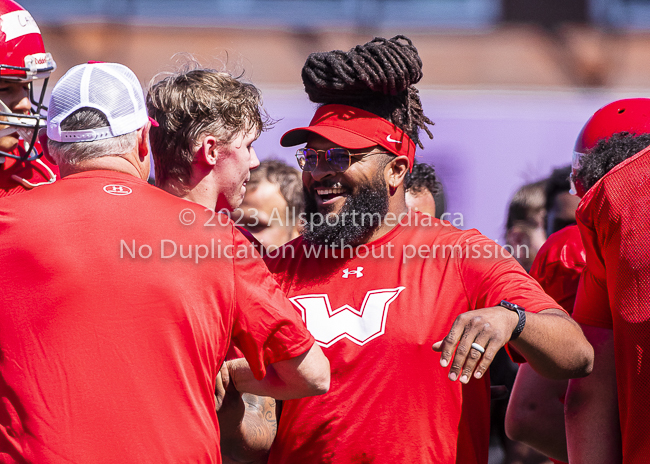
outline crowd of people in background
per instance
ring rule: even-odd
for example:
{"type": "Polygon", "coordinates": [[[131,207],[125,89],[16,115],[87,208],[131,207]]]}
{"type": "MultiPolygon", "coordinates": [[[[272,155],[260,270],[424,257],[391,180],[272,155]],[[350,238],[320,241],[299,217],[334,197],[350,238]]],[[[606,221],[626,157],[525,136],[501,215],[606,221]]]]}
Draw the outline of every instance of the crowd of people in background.
{"type": "Polygon", "coordinates": [[[512,255],[476,230],[461,230],[441,219],[446,207],[443,188],[433,166],[416,160],[432,125],[415,87],[422,77],[422,61],[413,42],[405,36],[378,38],[350,49],[311,53],[301,72],[307,97],[317,105],[312,120],[283,134],[279,144],[296,148],[296,168],[274,158],[260,161],[253,144],[268,124],[259,89],[239,77],[192,63],[153,82],[144,92],[134,72],[119,63],[88,62],[69,69],[53,88],[49,105],[43,105],[47,80],[56,66],[31,15],[13,0],[0,0],[0,40],[5,54],[0,69],[0,251],[0,463],[162,462],[521,464],[546,462],[604,464],[647,462],[650,372],[648,368],[650,275],[647,247],[650,182],[650,98],[621,99],[596,111],[578,136],[571,165],[553,170],[548,178],[524,185],[514,195],[507,212],[505,242],[512,255]],[[147,182],[153,159],[156,185],[147,182]],[[34,81],[44,81],[42,93],[35,92],[34,81]]]}

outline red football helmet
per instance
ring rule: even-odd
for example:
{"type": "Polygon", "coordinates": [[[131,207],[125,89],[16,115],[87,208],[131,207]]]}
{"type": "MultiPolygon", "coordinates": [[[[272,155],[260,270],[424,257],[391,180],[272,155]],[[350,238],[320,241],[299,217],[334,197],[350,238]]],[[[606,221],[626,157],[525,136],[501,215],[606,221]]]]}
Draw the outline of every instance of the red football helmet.
{"type": "Polygon", "coordinates": [[[646,133],[650,133],[650,98],[634,98],[618,100],[607,105],[596,111],[583,127],[576,141],[573,155],[571,179],[572,187],[572,193],[582,197],[586,192],[581,184],[575,177],[580,164],[580,159],[598,144],[600,140],[607,139],[616,133],[623,132],[640,135],[646,133]]]}
{"type": "Polygon", "coordinates": [[[38,130],[45,123],[47,109],[43,104],[50,73],[57,68],[50,53],[46,53],[40,31],[30,13],[12,0],[0,0],[0,57],[0,80],[28,83],[31,102],[33,106],[32,113],[28,115],[12,112],[5,103],[0,101],[0,137],[17,132],[25,141],[25,154],[21,156],[0,151],[0,161],[7,157],[25,160],[33,160],[40,156],[33,147],[36,142],[38,130]],[[35,99],[33,84],[34,79],[44,79],[42,88],[39,95],[35,99]]]}

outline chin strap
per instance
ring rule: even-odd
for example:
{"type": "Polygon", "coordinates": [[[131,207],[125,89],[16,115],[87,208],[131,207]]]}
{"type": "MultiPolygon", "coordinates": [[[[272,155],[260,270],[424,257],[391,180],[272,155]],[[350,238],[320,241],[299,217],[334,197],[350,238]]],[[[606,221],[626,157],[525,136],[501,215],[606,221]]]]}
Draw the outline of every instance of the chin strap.
{"type": "Polygon", "coordinates": [[[41,159],[36,159],[31,162],[37,164],[43,169],[44,173],[48,175],[46,181],[33,183],[15,174],[11,176],[12,179],[20,184],[27,189],[31,189],[39,186],[51,184],[55,182],[57,177],[48,165],[44,163],[41,159]]]}

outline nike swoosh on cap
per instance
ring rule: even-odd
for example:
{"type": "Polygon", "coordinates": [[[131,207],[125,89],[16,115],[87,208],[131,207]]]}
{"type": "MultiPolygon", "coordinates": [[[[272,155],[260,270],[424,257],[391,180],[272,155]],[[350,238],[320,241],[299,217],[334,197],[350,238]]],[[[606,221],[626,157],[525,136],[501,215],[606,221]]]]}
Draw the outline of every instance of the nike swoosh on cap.
{"type": "Polygon", "coordinates": [[[397,144],[401,144],[402,142],[398,140],[395,140],[390,137],[390,135],[387,135],[386,139],[390,142],[397,143],[397,144]]]}

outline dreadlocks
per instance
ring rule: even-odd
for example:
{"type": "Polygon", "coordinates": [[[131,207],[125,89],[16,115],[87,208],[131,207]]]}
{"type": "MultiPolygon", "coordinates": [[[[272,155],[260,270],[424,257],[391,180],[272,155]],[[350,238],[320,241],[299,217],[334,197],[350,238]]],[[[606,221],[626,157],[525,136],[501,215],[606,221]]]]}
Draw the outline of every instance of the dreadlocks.
{"type": "Polygon", "coordinates": [[[419,138],[419,129],[424,130],[430,138],[434,138],[427,125],[435,124],[424,114],[418,91],[414,86],[422,77],[422,62],[412,41],[405,36],[399,35],[391,39],[377,38],[363,45],[356,46],[347,53],[339,50],[310,54],[302,70],[302,77],[305,89],[311,101],[323,104],[335,103],[348,105],[371,112],[393,123],[408,134],[411,139],[423,148],[419,138]]]}

